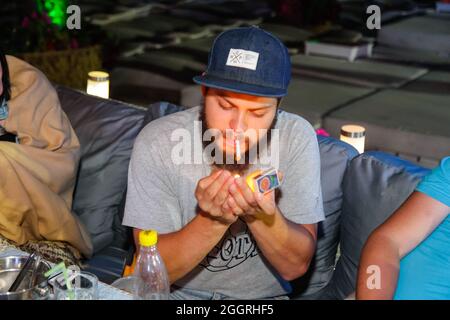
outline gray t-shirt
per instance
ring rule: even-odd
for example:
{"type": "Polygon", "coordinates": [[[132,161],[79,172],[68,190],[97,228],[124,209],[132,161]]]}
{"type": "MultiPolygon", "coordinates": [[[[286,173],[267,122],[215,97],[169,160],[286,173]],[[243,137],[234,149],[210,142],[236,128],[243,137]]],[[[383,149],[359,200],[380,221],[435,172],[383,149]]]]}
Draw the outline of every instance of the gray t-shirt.
{"type": "MultiPolygon", "coordinates": [[[[199,119],[200,106],[182,112],[178,112],[153,121],[142,130],[135,142],[129,168],[127,196],[123,224],[132,227],[142,229],[154,229],[163,234],[178,231],[195,217],[197,202],[194,194],[198,181],[211,173],[211,166],[206,163],[177,164],[172,157],[173,147],[180,143],[171,138],[174,130],[182,128],[190,132],[192,137],[200,139],[201,134],[194,135],[196,128],[193,124],[199,119]]],[[[289,293],[291,288],[288,282],[282,279],[263,256],[244,222],[238,219],[229,229],[223,238],[199,265],[175,284],[186,288],[219,293],[238,299],[257,299],[273,297],[289,293]]],[[[314,224],[324,219],[320,179],[320,159],[317,139],[314,130],[307,121],[296,115],[280,111],[275,128],[279,130],[279,169],[284,175],[278,206],[283,215],[291,221],[301,224],[314,224]]]]}

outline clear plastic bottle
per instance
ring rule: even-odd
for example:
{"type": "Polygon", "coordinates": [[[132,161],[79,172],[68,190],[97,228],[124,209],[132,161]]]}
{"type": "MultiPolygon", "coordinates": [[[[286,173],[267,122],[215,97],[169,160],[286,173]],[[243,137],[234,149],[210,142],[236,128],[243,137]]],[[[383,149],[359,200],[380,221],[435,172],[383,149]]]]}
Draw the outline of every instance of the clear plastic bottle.
{"type": "Polygon", "coordinates": [[[145,300],[166,300],[169,298],[170,286],[168,275],[165,265],[156,247],[157,241],[157,232],[153,230],[146,230],[139,233],[140,250],[137,259],[133,275],[140,277],[143,281],[143,284],[140,289],[139,296],[145,300]]]}

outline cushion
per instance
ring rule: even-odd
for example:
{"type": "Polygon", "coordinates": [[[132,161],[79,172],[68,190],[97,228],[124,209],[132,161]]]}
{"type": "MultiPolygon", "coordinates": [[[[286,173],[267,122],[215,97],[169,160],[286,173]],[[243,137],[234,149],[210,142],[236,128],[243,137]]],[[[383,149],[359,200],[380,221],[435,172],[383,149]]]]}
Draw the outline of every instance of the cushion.
{"type": "Polygon", "coordinates": [[[128,39],[133,39],[143,37],[148,39],[154,37],[159,36],[176,31],[185,31],[194,30],[198,25],[194,22],[187,19],[180,18],[169,15],[159,14],[152,14],[147,16],[125,21],[121,21],[109,24],[105,28],[108,32],[112,33],[118,37],[128,39]]]}
{"type": "Polygon", "coordinates": [[[343,197],[342,182],[346,171],[351,159],[358,155],[357,151],[350,145],[330,137],[318,136],[321,161],[321,181],[324,210],[326,219],[318,224],[318,238],[315,256],[311,264],[309,271],[302,277],[292,282],[294,290],[290,298],[299,299],[318,299],[323,294],[322,290],[329,282],[333,274],[336,257],[336,253],[339,241],[339,234],[343,197]]]}
{"type": "Polygon", "coordinates": [[[338,81],[338,82],[374,88],[394,87],[398,87],[425,74],[428,69],[389,63],[385,63],[368,60],[357,60],[352,62],[342,59],[338,59],[306,55],[294,55],[291,59],[294,74],[298,74],[301,76],[308,76],[320,79],[338,81]]]}
{"type": "Polygon", "coordinates": [[[402,86],[402,90],[413,92],[428,93],[432,94],[445,95],[450,98],[450,72],[430,71],[425,75],[416,80],[410,82],[403,87],[402,86]]]}
{"type": "Polygon", "coordinates": [[[259,26],[266,31],[274,35],[280,39],[288,49],[291,54],[298,53],[300,48],[303,44],[303,42],[312,36],[313,34],[311,31],[293,26],[291,25],[273,22],[264,22],[259,26]]]}
{"type": "Polygon", "coordinates": [[[400,48],[404,50],[422,50],[449,55],[450,51],[450,21],[446,15],[426,15],[424,16],[411,17],[391,24],[385,25],[379,30],[377,39],[379,44],[389,47],[400,48]]]}
{"type": "Polygon", "coordinates": [[[344,178],[343,186],[344,198],[341,219],[340,242],[341,255],[337,263],[335,272],[322,298],[333,299],[344,299],[355,290],[359,262],[361,251],[370,233],[387,219],[409,196],[414,190],[418,182],[430,171],[409,162],[385,153],[373,151],[362,154],[352,160],[344,178]]]}
{"type": "Polygon", "coordinates": [[[176,81],[192,84],[192,76],[203,73],[206,69],[206,60],[199,61],[195,52],[189,52],[187,49],[185,52],[168,49],[160,49],[162,50],[151,51],[129,57],[120,58],[117,63],[118,66],[138,69],[153,72],[167,76],[176,81]]]}
{"type": "Polygon", "coordinates": [[[288,95],[282,99],[281,106],[286,111],[300,115],[311,123],[314,127],[318,127],[322,126],[322,119],[329,113],[341,106],[347,104],[352,101],[361,98],[374,91],[374,89],[361,87],[316,79],[308,78],[297,76],[293,76],[288,89],[288,95]]]}
{"type": "Polygon", "coordinates": [[[147,110],[145,117],[145,124],[146,124],[154,120],[167,115],[180,111],[186,110],[186,108],[185,107],[176,105],[168,102],[162,101],[163,102],[158,102],[150,105],[147,110]]]}
{"type": "Polygon", "coordinates": [[[406,50],[400,47],[391,47],[384,45],[376,45],[373,50],[372,60],[379,60],[383,61],[396,62],[402,64],[407,63],[413,65],[420,65],[429,67],[437,69],[444,69],[448,70],[450,66],[450,60],[447,55],[437,52],[417,49],[413,50],[406,50]]]}
{"type": "Polygon", "coordinates": [[[69,118],[81,144],[81,155],[77,182],[74,193],[73,210],[86,226],[92,238],[95,253],[112,243],[114,236],[114,221],[123,214],[119,209],[126,190],[128,166],[134,140],[143,125],[145,110],[113,100],[106,100],[63,87],[57,86],[57,90],[63,109],[69,118]]]}
{"type": "Polygon", "coordinates": [[[422,92],[396,89],[382,91],[343,107],[329,114],[324,122],[324,128],[333,136],[339,136],[340,127],[350,122],[362,125],[366,128],[366,150],[379,150],[408,155],[416,157],[416,161],[421,161],[420,157],[434,161],[433,166],[437,164],[438,160],[448,155],[450,140],[450,113],[448,92],[436,93],[422,92]]]}

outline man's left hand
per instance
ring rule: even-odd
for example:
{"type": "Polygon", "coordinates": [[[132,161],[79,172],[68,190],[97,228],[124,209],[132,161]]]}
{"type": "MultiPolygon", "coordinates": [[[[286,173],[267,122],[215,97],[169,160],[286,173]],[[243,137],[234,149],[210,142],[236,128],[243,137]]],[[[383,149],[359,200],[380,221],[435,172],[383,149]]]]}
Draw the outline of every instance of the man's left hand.
{"type": "Polygon", "coordinates": [[[275,191],[273,190],[267,193],[262,194],[257,191],[253,192],[247,184],[243,177],[236,179],[229,189],[229,195],[226,203],[228,204],[234,214],[238,216],[254,216],[257,214],[275,215],[277,209],[275,199],[275,191]]]}

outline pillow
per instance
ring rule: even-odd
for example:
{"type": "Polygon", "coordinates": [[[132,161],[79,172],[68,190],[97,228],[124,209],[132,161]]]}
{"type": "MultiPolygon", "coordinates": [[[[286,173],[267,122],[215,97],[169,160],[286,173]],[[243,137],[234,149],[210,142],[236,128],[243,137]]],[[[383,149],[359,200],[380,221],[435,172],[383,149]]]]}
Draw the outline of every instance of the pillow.
{"type": "Polygon", "coordinates": [[[145,110],[137,107],[112,100],[107,100],[87,95],[77,91],[58,86],[57,90],[63,109],[69,118],[81,144],[81,155],[77,183],[75,189],[72,209],[80,218],[87,228],[92,238],[95,253],[112,243],[115,233],[113,222],[124,213],[120,210],[127,184],[128,166],[135,138],[143,126],[145,110]]]}
{"type": "Polygon", "coordinates": [[[357,274],[361,251],[368,237],[374,229],[384,222],[390,215],[398,209],[414,190],[419,181],[430,171],[428,170],[396,157],[382,152],[366,152],[352,160],[345,176],[343,185],[344,195],[343,209],[341,223],[341,231],[340,242],[341,254],[331,281],[323,298],[332,299],[343,299],[355,291],[357,274]]]}
{"type": "Polygon", "coordinates": [[[342,209],[343,195],[342,182],[349,163],[351,159],[358,155],[357,151],[350,145],[333,138],[329,137],[318,136],[319,147],[321,160],[321,181],[324,210],[326,219],[318,224],[318,238],[315,256],[312,261],[308,272],[303,276],[293,281],[293,292],[290,298],[299,299],[318,299],[322,294],[322,290],[329,282],[333,274],[335,263],[337,249],[339,241],[339,227],[342,209]]]}

